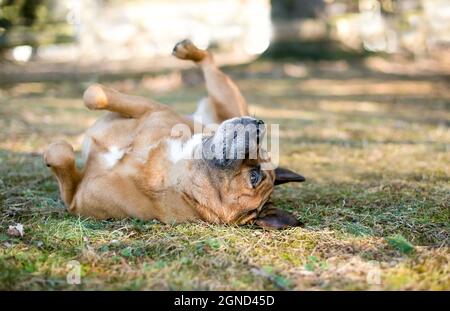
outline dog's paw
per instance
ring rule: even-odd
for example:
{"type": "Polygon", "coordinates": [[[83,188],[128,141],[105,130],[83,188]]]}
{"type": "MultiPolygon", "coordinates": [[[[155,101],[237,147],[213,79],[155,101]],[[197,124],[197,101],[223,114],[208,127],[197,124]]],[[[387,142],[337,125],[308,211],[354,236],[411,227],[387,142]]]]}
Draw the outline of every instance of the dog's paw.
{"type": "Polygon", "coordinates": [[[204,50],[198,49],[190,40],[186,39],[176,44],[173,50],[172,54],[176,57],[183,60],[191,60],[195,62],[198,62],[203,60],[208,54],[208,52],[204,50]]]}
{"type": "Polygon", "coordinates": [[[64,141],[58,141],[50,144],[44,153],[44,161],[46,166],[56,168],[62,168],[74,164],[74,151],[71,145],[64,141]]]}
{"type": "Polygon", "coordinates": [[[108,100],[105,91],[104,87],[99,84],[93,84],[85,91],[83,95],[83,99],[84,103],[87,108],[93,110],[106,108],[108,100]]]}

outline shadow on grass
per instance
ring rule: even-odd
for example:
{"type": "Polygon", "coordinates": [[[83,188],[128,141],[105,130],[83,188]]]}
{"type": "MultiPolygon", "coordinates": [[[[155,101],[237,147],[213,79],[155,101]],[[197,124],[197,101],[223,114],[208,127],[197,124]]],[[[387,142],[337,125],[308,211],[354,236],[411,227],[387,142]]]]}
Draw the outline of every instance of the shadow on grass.
{"type": "MultiPolygon", "coordinates": [[[[448,196],[442,188],[410,183],[405,176],[398,176],[396,181],[387,181],[379,176],[371,176],[366,181],[349,183],[317,182],[312,176],[308,183],[298,188],[293,186],[281,187],[275,191],[273,200],[275,204],[293,212],[309,228],[315,230],[330,229],[358,236],[368,236],[385,237],[395,234],[401,234],[416,245],[425,245],[439,248],[450,243],[450,216],[447,203],[448,196]]],[[[448,180],[448,175],[443,180],[448,180]]],[[[362,176],[361,181],[366,177],[362,176]]]]}
{"type": "Polygon", "coordinates": [[[275,60],[284,60],[282,61],[291,60],[312,60],[316,61],[323,60],[351,60],[353,61],[373,55],[374,53],[362,50],[360,51],[348,50],[344,49],[340,43],[329,40],[317,40],[315,41],[293,41],[273,42],[265,52],[260,57],[264,59],[275,60]]]}
{"type": "MultiPolygon", "coordinates": [[[[409,182],[414,176],[397,175],[395,180],[385,179],[375,172],[369,176],[363,174],[356,179],[367,181],[350,183],[318,182],[311,175],[305,185],[286,185],[276,187],[273,197],[275,205],[292,212],[311,230],[331,229],[359,236],[373,236],[384,237],[399,232],[415,244],[433,246],[437,247],[450,241],[448,225],[450,222],[445,192],[438,188],[409,182]]],[[[0,171],[1,175],[0,200],[2,207],[2,221],[4,225],[16,222],[39,221],[45,221],[48,217],[62,219],[68,216],[60,200],[56,181],[44,165],[40,154],[16,153],[0,149],[0,171]]],[[[433,183],[450,181],[448,176],[441,176],[438,180],[434,179],[433,183]]],[[[99,228],[104,229],[104,222],[99,222],[99,228]]]]}

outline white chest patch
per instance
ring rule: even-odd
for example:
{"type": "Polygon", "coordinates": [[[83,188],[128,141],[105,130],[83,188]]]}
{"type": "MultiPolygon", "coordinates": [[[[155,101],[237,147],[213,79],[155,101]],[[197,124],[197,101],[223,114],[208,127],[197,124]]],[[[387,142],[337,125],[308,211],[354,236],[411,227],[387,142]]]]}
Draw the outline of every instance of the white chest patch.
{"type": "Polygon", "coordinates": [[[193,159],[195,156],[195,151],[196,147],[202,143],[202,134],[195,134],[188,140],[184,143],[180,140],[171,139],[167,140],[168,148],[168,154],[169,160],[173,163],[177,162],[184,159],[193,159]]]}
{"type": "Polygon", "coordinates": [[[84,138],[82,145],[82,159],[83,163],[86,163],[91,147],[92,143],[92,138],[86,135],[84,138]]]}
{"type": "Polygon", "coordinates": [[[122,159],[126,151],[124,148],[120,149],[116,146],[113,146],[109,147],[108,152],[102,154],[105,165],[109,168],[111,168],[121,159],[122,159]]]}
{"type": "Polygon", "coordinates": [[[217,123],[214,110],[211,106],[209,99],[205,98],[200,101],[198,105],[197,109],[193,115],[192,113],[192,116],[193,120],[199,123],[206,125],[217,123]]]}

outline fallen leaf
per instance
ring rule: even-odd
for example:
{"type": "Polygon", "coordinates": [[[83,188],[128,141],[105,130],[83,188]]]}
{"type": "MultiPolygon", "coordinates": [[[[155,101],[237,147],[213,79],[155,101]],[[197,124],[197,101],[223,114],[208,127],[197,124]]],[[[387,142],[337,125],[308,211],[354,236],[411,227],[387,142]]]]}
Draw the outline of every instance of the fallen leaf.
{"type": "Polygon", "coordinates": [[[9,248],[13,246],[14,245],[8,242],[4,242],[6,243],[3,243],[4,247],[9,248]]]}
{"type": "Polygon", "coordinates": [[[22,224],[18,223],[15,225],[10,225],[7,231],[8,235],[14,237],[23,237],[24,233],[24,228],[22,224]]]}

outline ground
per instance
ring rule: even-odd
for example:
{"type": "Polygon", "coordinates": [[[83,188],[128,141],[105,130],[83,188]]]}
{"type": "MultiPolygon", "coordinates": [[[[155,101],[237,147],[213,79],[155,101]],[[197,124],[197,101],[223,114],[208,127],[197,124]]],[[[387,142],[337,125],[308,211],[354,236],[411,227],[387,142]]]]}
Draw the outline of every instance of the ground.
{"type": "MultiPolygon", "coordinates": [[[[337,61],[307,63],[258,61],[249,65],[228,68],[227,72],[234,77],[251,105],[252,114],[270,123],[280,123],[280,163],[301,173],[308,179],[305,183],[279,186],[274,192],[273,203],[292,212],[304,223],[304,227],[278,231],[267,231],[255,228],[199,224],[168,225],[134,220],[100,221],[69,216],[58,196],[57,184],[42,161],[42,149],[53,139],[67,139],[79,150],[82,132],[99,116],[83,107],[81,96],[89,81],[5,84],[0,90],[0,289],[85,289],[282,290],[325,289],[450,290],[450,186],[450,123],[450,84],[445,71],[433,72],[428,66],[414,67],[406,62],[403,67],[380,57],[355,62],[337,61]],[[81,284],[67,284],[66,278],[72,260],[78,261],[81,268],[81,284]],[[15,236],[8,228],[19,223],[24,227],[23,236],[15,236]]],[[[204,91],[199,74],[193,68],[186,71],[119,79],[101,82],[126,92],[157,98],[184,113],[192,111],[204,91]]]]}

